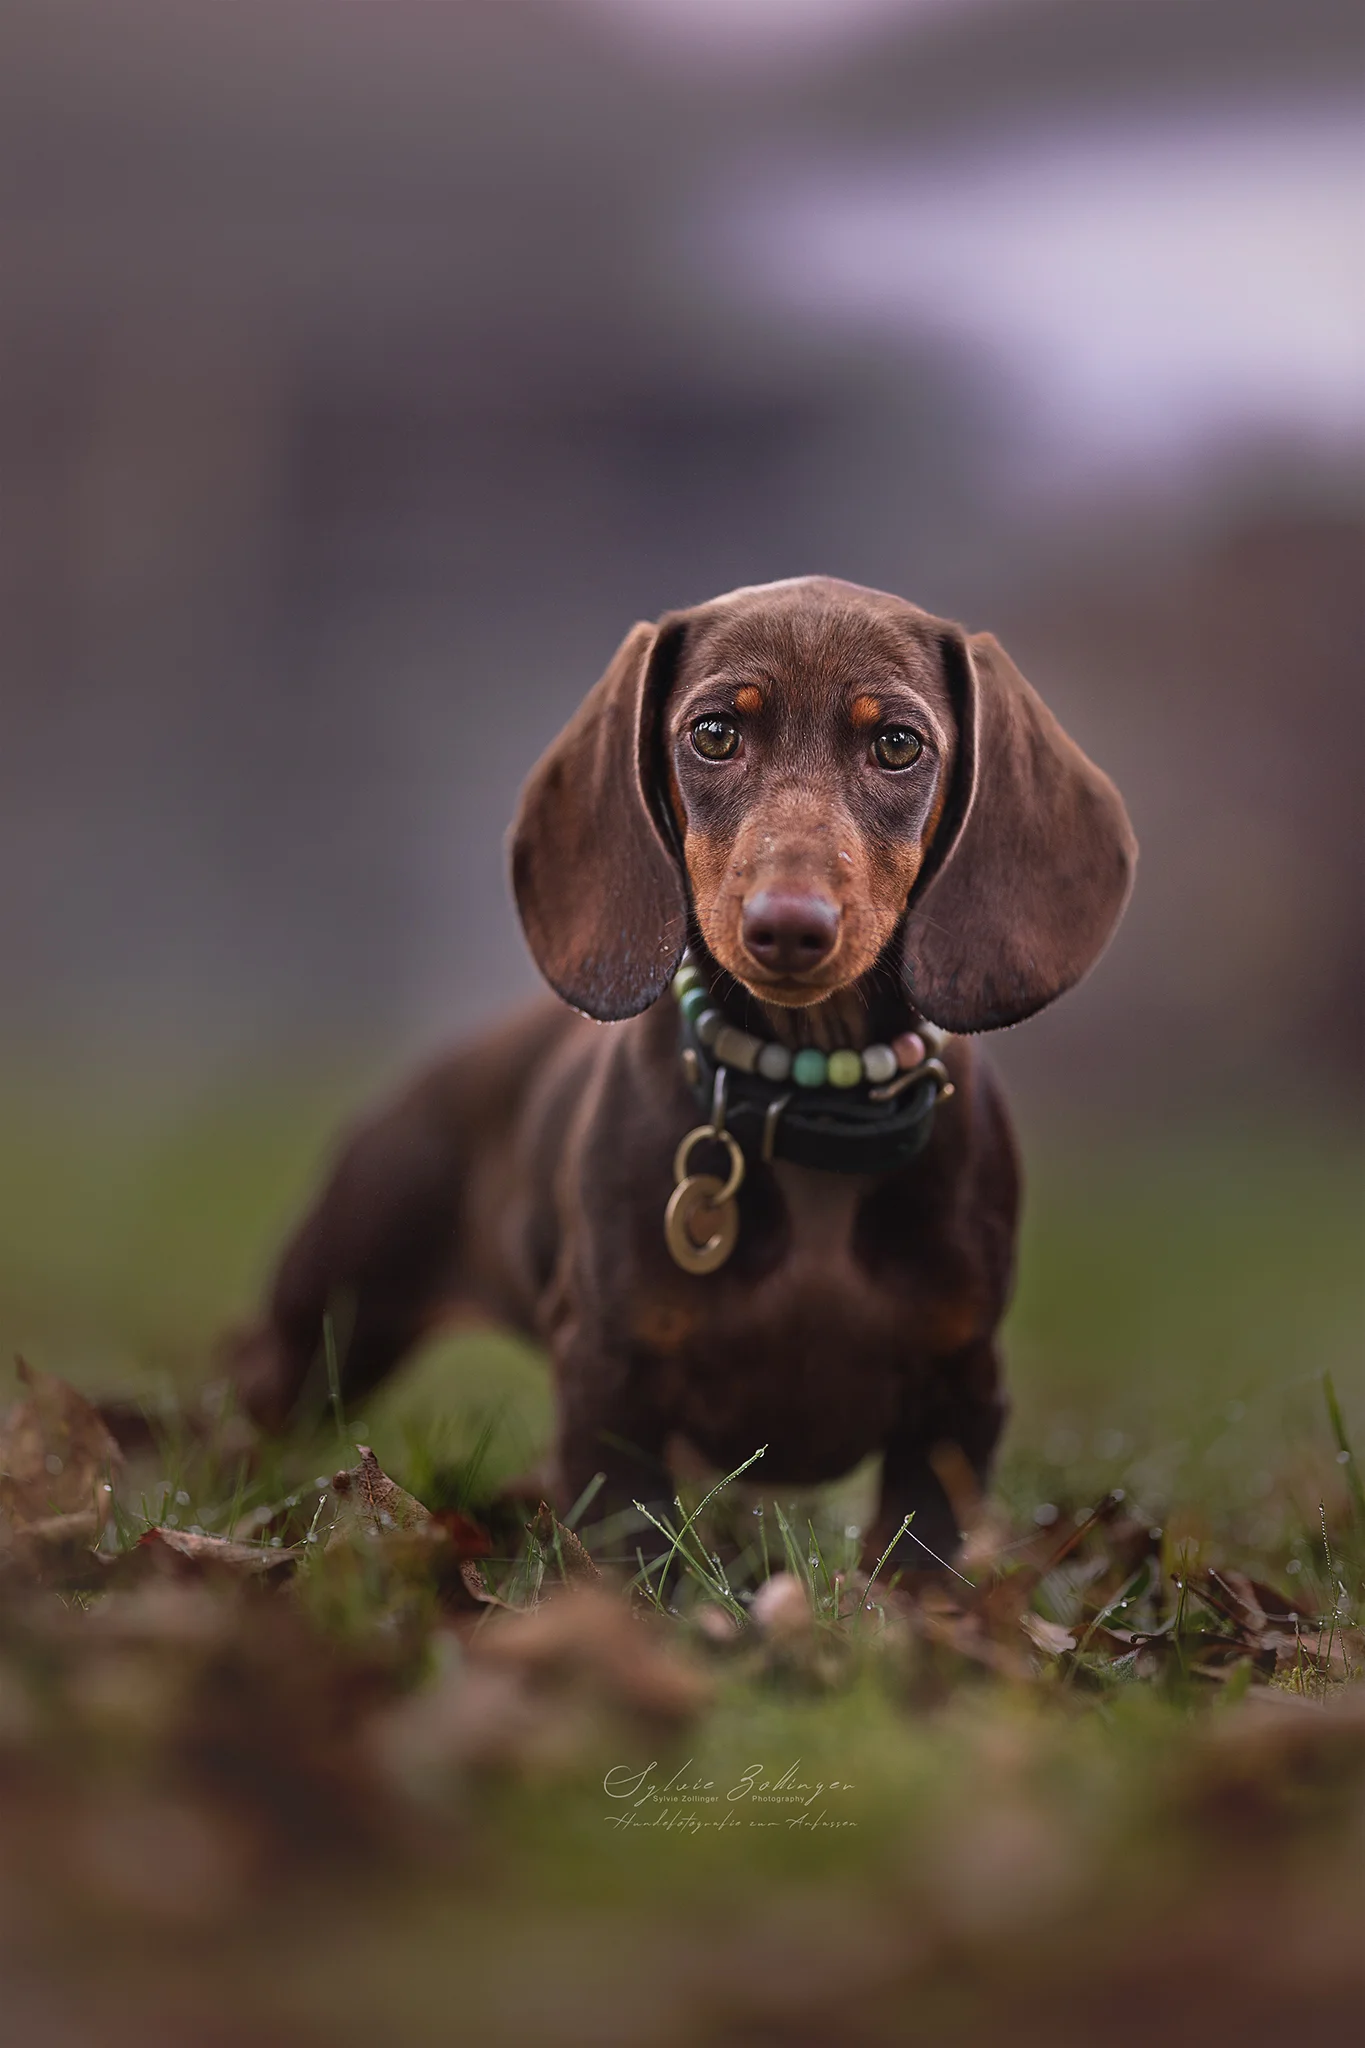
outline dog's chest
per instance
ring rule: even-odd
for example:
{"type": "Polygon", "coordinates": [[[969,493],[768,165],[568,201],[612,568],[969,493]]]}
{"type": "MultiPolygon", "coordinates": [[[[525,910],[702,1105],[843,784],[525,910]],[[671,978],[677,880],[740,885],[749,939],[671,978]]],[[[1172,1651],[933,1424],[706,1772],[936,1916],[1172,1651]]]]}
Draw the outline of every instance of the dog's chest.
{"type": "Polygon", "coordinates": [[[773,1175],[778,1201],[745,1218],[752,1242],[741,1241],[731,1265],[705,1277],[679,1275],[642,1313],[638,1331],[652,1354],[650,1374],[674,1425],[712,1457],[742,1456],[768,1441],[778,1465],[807,1467],[812,1458],[831,1473],[845,1469],[883,1438],[921,1346],[903,1289],[870,1270],[859,1250],[859,1217],[870,1185],[862,1179],[783,1165],[773,1175]],[[799,1459],[787,1447],[801,1445],[799,1459]]]}

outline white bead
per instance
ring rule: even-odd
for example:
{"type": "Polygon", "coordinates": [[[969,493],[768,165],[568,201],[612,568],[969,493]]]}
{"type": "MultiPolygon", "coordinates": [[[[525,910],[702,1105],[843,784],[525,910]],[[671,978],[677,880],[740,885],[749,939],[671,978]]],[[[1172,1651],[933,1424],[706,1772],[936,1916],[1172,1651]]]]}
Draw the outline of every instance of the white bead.
{"type": "Polygon", "coordinates": [[[921,1020],[916,1029],[925,1042],[928,1053],[932,1056],[939,1055],[950,1033],[927,1020],[921,1020]]]}
{"type": "Polygon", "coordinates": [[[878,1043],[863,1049],[862,1060],[864,1075],[869,1082],[876,1084],[886,1083],[893,1078],[897,1070],[897,1056],[889,1045],[878,1043]]]}
{"type": "Polygon", "coordinates": [[[788,1048],[775,1042],[770,1042],[763,1045],[757,1061],[757,1071],[764,1078],[774,1082],[782,1082],[790,1077],[792,1056],[788,1048]]]}
{"type": "Polygon", "coordinates": [[[703,1009],[694,1022],[693,1029],[699,1042],[708,1049],[713,1046],[717,1035],[725,1023],[719,1008],[703,1009]]]}
{"type": "Polygon", "coordinates": [[[723,1022],[716,1035],[713,1050],[718,1064],[736,1067],[744,1072],[753,1072],[763,1043],[750,1034],[723,1022]]]}

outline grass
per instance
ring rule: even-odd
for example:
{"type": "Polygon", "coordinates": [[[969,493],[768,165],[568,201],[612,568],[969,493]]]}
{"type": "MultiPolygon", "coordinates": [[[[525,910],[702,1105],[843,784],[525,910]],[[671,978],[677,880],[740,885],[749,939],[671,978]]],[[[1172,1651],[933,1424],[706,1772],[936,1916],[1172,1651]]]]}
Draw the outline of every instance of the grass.
{"type": "MultiPolygon", "coordinates": [[[[236,2031],[344,2041],[383,2025],[418,2042],[451,2040],[451,2012],[491,2040],[859,2040],[950,2039],[1093,2039],[1064,2009],[1103,2009],[1110,2038],[1240,2037],[1228,2023],[1336,2024],[1334,1956],[1349,1951],[1350,1876],[1336,1821],[1359,1793],[1329,1734],[1309,1740],[1275,1713],[1341,1692],[1340,1632],[1358,1621],[1365,1584],[1365,1510],[1350,1446],[1363,1443],[1360,1165],[1329,1133],[1194,1132],[1033,1149],[1020,1285],[1006,1338],[1015,1408],[998,1479],[993,1557],[966,1568],[981,1589],[1121,1495],[1072,1553],[1040,1571],[1027,1604],[1075,1645],[1015,1683],[960,1647],[905,1631],[879,1585],[855,1621],[846,1596],[869,1475],[803,1500],[767,1498],[760,1459],[709,1502],[685,1494],[669,1527],[683,1567],[668,1623],[714,1691],[706,1711],[667,1729],[585,1700],[586,1677],[540,1676],[467,1725],[482,1676],[440,1632],[430,1590],[374,1554],[325,1550],[329,1473],[366,1440],[395,1479],[433,1509],[475,1510],[544,1443],[550,1416],[543,1363],[521,1342],[485,1332],[435,1341],[362,1415],[245,1466],[171,1437],[120,1505],[120,1544],[157,1525],[227,1531],[257,1511],[256,1540],[303,1547],[303,1606],[339,1661],[335,1682],[277,1700],[290,1659],[245,1680],[222,1648],[212,1696],[241,1683],[264,1752],[232,1767],[293,1789],[270,1809],[304,1813],[335,1702],[380,1683],[385,1700],[454,1700],[465,1764],[423,1762],[431,1731],[402,1722],[423,1828],[435,1817],[442,1854],[396,1842],[333,1787],[305,1832],[344,1810],[338,1847],[306,1870],[267,1910],[186,1910],[187,1954],[165,1939],[176,1904],[79,1906],[80,1948],[0,1905],[0,1948],[36,2001],[98,1997],[116,2045],[150,2026],[204,2040],[206,1985],[236,2031]],[[1242,1571],[1293,1598],[1303,1641],[1268,1675],[1237,1659],[1209,1677],[1221,1621],[1207,1569],[1242,1571]],[[752,1599],[781,1570],[804,1586],[814,1633],[749,1628],[752,1599]],[[611,1766],[640,1773],[641,1825],[602,1791],[611,1766]],[[532,1730],[512,1764],[469,1765],[509,1736],[520,1713],[532,1730]],[[1121,1623],[1158,1646],[1132,1659],[1100,1646],[1121,1623]],[[311,1735],[283,1775],[270,1722],[311,1735]],[[758,1793],[790,1773],[815,1799],[758,1793]],[[713,1792],[663,1796],[672,1775],[713,1792]],[[734,1643],[703,1609],[741,1624],[734,1643]]],[[[205,1375],[218,1329],[249,1308],[278,1235],[305,1196],[347,1090],[331,1085],[226,1095],[159,1121],[29,1089],[9,1103],[0,1206],[0,1332],[37,1364],[87,1388],[169,1399],[205,1375]]],[[[142,1649],[84,1669],[65,1713],[95,1728],[63,1783],[126,1732],[142,1649]]],[[[559,1533],[483,1571],[517,1599],[561,1566],[559,1533]]],[[[113,1795],[103,1779],[50,1826],[72,1842],[113,1795]]],[[[198,1867],[169,1818],[147,1835],[168,1872],[198,1867]]],[[[136,1766],[144,1785],[164,1768],[164,1733],[136,1766]]],[[[184,1674],[156,1678],[154,1701],[184,1696],[184,1674]]],[[[69,1654],[62,1637],[33,1652],[46,1672],[69,1654]]],[[[9,1726],[0,1664],[0,1795],[9,1726]]],[[[369,1783],[364,1747],[342,1779],[369,1783]]],[[[296,1828],[267,1836],[290,1856],[296,1828]]]]}

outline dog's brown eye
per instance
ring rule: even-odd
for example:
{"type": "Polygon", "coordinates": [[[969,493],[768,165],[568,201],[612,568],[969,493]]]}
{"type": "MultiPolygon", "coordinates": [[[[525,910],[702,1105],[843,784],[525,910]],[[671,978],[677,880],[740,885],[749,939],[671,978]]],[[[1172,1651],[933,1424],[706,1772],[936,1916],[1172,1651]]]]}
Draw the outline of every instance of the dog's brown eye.
{"type": "Polygon", "coordinates": [[[696,751],[709,761],[726,761],[734,755],[739,745],[739,729],[732,721],[717,715],[708,715],[696,720],[691,728],[692,743],[696,751]]]}
{"type": "Polygon", "coordinates": [[[922,753],[922,743],[918,735],[909,727],[891,726],[879,733],[874,741],[872,751],[877,764],[888,770],[903,769],[913,764],[922,753]]]}

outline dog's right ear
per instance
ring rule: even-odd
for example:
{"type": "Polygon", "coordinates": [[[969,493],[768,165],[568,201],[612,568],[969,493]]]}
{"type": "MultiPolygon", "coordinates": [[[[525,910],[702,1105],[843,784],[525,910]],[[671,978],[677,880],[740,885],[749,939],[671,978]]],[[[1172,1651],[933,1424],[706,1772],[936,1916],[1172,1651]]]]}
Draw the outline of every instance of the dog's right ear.
{"type": "Polygon", "coordinates": [[[537,763],[524,788],[511,836],[512,881],[517,906],[531,952],[546,981],[572,1006],[603,1022],[624,1019],[645,1010],[661,995],[678,966],[687,937],[687,901],[681,867],[665,838],[654,804],[658,718],[671,680],[681,628],[675,621],[658,628],[642,621],[632,629],[570,723],[537,763]]]}

